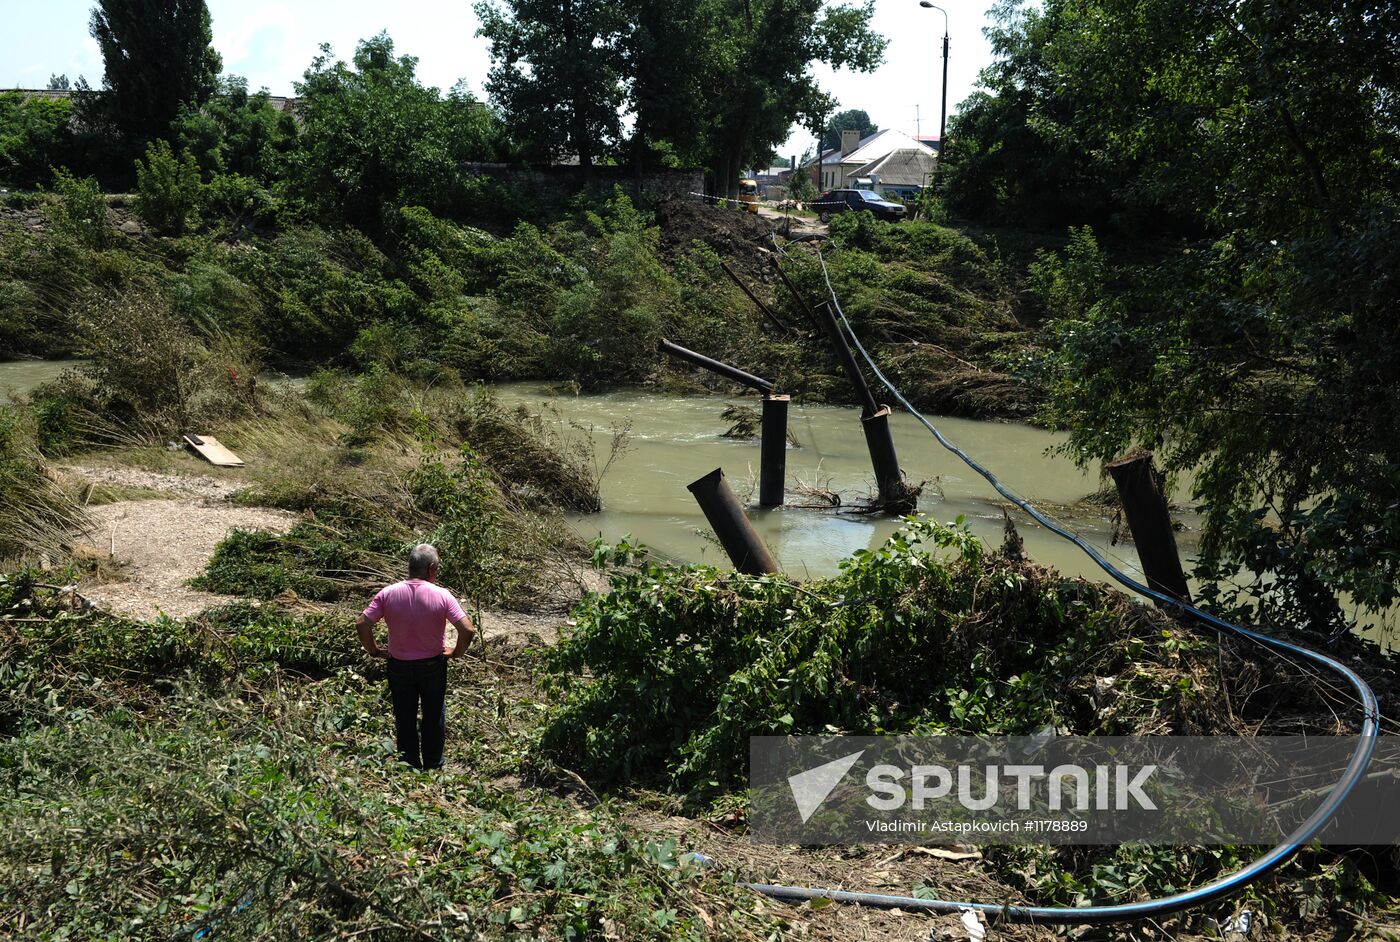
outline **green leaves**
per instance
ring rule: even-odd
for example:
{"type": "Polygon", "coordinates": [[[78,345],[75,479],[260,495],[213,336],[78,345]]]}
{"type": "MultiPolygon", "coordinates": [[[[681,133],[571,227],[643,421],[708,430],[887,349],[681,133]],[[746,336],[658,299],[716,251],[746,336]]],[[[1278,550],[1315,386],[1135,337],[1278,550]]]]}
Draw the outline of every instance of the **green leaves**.
{"type": "Polygon", "coordinates": [[[395,57],[393,40],[385,32],[357,44],[352,64],[333,60],[326,45],[297,85],[300,102],[301,131],[299,148],[290,157],[289,175],[298,194],[328,219],[342,221],[377,236],[386,233],[399,206],[419,205],[442,211],[456,206],[455,198],[463,194],[461,162],[495,157],[493,121],[479,104],[456,92],[444,99],[437,89],[423,86],[416,77],[416,59],[410,56],[395,57]]]}
{"type": "MultiPolygon", "coordinates": [[[[1084,733],[1100,730],[1085,672],[1112,673],[1130,661],[1128,640],[1159,641],[1160,623],[1140,622],[1099,590],[1047,576],[991,555],[966,529],[914,517],[879,549],[854,553],[836,578],[797,585],[776,577],[747,578],[705,567],[646,566],[614,572],[608,595],[587,597],[572,614],[577,624],[546,657],[549,684],[559,701],[540,740],[544,755],[587,776],[595,786],[658,784],[700,800],[741,786],[748,735],[926,732],[1023,734],[1083,717],[1084,733]]],[[[1142,682],[1141,701],[1145,713],[1165,712],[1194,692],[1166,677],[1142,682]]],[[[1165,659],[1177,654],[1160,647],[1151,657],[1165,659]]],[[[1115,719],[1131,727],[1132,715],[1115,719]]]]}
{"type": "Polygon", "coordinates": [[[192,154],[186,150],[176,157],[167,141],[161,139],[152,142],[147,148],[145,160],[136,161],[137,187],[135,203],[137,211],[143,220],[159,234],[174,236],[183,234],[190,215],[198,204],[200,193],[200,175],[198,166],[192,154]]]}

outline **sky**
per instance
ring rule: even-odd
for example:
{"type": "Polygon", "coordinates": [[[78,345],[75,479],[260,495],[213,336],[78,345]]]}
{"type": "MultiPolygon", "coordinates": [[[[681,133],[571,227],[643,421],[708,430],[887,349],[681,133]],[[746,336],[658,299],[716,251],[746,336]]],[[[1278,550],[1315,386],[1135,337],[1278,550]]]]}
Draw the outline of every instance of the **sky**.
{"type": "MultiPolygon", "coordinates": [[[[225,72],[246,77],[254,90],[264,86],[274,95],[289,95],[323,42],[331,43],[335,57],[348,59],[357,41],[387,29],[399,53],[417,56],[420,80],[446,91],[463,78],[478,98],[485,98],[483,84],[489,65],[487,44],[475,35],[478,23],[468,0],[209,0],[215,47],[222,54],[225,72]]],[[[838,110],[864,108],[879,127],[937,135],[939,118],[944,18],[937,10],[920,8],[917,0],[877,0],[871,26],[890,40],[883,65],[871,74],[835,72],[819,65],[815,70],[822,88],[839,100],[838,110]]],[[[83,76],[99,87],[103,70],[99,51],[87,28],[92,0],[0,0],[0,88],[44,88],[51,73],[83,76]]],[[[950,41],[948,113],[975,88],[978,72],[990,62],[990,47],[982,33],[990,0],[944,0],[950,41]]],[[[811,136],[797,130],[779,152],[783,159],[813,148],[811,136]]]]}

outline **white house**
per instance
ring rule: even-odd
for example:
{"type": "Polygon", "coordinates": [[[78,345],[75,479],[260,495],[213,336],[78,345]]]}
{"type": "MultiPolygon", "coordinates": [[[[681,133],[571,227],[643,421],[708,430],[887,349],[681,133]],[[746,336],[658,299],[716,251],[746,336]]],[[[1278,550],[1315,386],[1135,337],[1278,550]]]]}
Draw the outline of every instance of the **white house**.
{"type": "Polygon", "coordinates": [[[897,161],[903,176],[908,174],[911,160],[921,166],[925,157],[932,162],[936,153],[936,149],[898,130],[885,129],[858,140],[856,131],[842,131],[842,148],[827,151],[822,156],[820,168],[820,189],[825,190],[854,186],[856,179],[870,176],[870,168],[897,152],[912,152],[897,161]]]}

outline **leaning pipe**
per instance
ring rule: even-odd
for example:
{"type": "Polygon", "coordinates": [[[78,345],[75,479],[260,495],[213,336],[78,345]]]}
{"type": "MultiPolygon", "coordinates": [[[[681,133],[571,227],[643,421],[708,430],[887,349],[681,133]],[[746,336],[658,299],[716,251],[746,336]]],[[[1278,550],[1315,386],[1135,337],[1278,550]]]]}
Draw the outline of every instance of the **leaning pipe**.
{"type": "Polygon", "coordinates": [[[657,350],[668,355],[689,363],[769,395],[776,388],[774,383],[671,342],[665,339],[660,339],[657,350]]]}
{"type": "Polygon", "coordinates": [[[778,566],[762,539],[752,525],[734,493],[725,480],[722,469],[717,469],[688,485],[688,490],[693,494],[737,571],[752,576],[779,573],[778,566]]]}
{"type": "Polygon", "coordinates": [[[832,313],[829,302],[822,302],[813,310],[826,332],[838,361],[846,374],[849,381],[861,400],[863,409],[862,418],[874,416],[880,411],[880,407],[876,401],[863,374],[855,360],[854,356],[832,313]]]}
{"type": "Polygon", "coordinates": [[[850,331],[855,348],[896,400],[947,449],[987,480],[995,490],[1049,530],[1077,546],[1114,580],[1137,594],[1176,609],[1215,630],[1219,635],[1243,638],[1288,657],[1299,657],[1340,676],[1356,694],[1363,715],[1357,745],[1345,770],[1312,815],[1270,851],[1243,868],[1196,889],[1144,901],[1079,907],[1014,906],[982,902],[941,900],[756,883],[739,884],[774,898],[794,901],[821,898],[863,905],[950,914],[973,909],[991,917],[1017,922],[1067,924],[1102,924],[1155,918],[1230,897],[1284,864],[1302,848],[1312,842],[1365,774],[1378,740],[1381,714],[1375,692],[1357,672],[1330,655],[1237,625],[1131,578],[1116,567],[1086,541],[1009,489],[990,471],[953,443],[911,404],[882,371],[860,341],[841,310],[823,260],[823,272],[835,311],[850,331]]]}
{"type": "Polygon", "coordinates": [[[912,513],[916,508],[918,492],[907,485],[900,468],[889,422],[891,410],[877,403],[833,313],[830,302],[822,302],[814,310],[825,329],[837,357],[863,404],[861,419],[882,508],[894,514],[912,513]]]}

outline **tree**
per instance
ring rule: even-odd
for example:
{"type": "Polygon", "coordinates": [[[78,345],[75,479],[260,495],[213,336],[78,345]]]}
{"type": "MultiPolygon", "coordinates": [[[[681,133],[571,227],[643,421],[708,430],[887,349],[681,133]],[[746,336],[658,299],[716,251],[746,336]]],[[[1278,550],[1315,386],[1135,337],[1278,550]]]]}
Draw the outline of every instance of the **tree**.
{"type": "Polygon", "coordinates": [[[65,74],[51,74],[50,78],[46,87],[50,90],[71,90],[72,84],[65,74]]]}
{"type": "Polygon", "coordinates": [[[65,165],[73,154],[73,138],[71,127],[72,105],[68,100],[26,95],[20,92],[2,92],[0,96],[0,180],[9,186],[32,187],[48,182],[51,167],[65,165]]]}
{"type": "Polygon", "coordinates": [[[632,25],[622,44],[630,82],[627,105],[634,117],[631,158],[638,170],[655,163],[694,167],[705,162],[706,121],[714,82],[723,52],[733,41],[721,27],[725,20],[722,3],[711,0],[627,0],[627,16],[632,25]]]}
{"type": "Polygon", "coordinates": [[[1207,600],[1277,624],[1338,631],[1359,612],[1380,612],[1400,601],[1400,401],[1386,392],[1400,387],[1400,290],[1391,274],[1400,266],[1400,12],[1383,0],[1331,0],[1309,5],[1256,0],[1203,5],[1190,17],[1172,0],[1047,0],[1039,11],[1005,3],[993,38],[998,60],[982,77],[992,91],[960,109],[949,152],[951,200],[989,220],[1032,219],[1092,223],[1105,238],[1092,248],[1113,258],[1113,242],[1130,237],[1132,254],[1113,265],[1083,264],[1092,253],[1082,230],[1065,262],[1042,256],[1036,277],[1052,286],[1059,315],[1049,334],[1052,418],[1070,430],[1069,449],[1083,462],[1112,458],[1134,446],[1153,448],[1167,471],[1193,476],[1193,494],[1205,513],[1198,568],[1207,600]],[[1072,196],[1046,204],[1043,190],[1072,196]],[[1236,584],[1241,571],[1255,574],[1241,590],[1236,584]]]}
{"type": "Polygon", "coordinates": [[[103,86],[95,101],[96,113],[87,117],[103,119],[119,132],[139,142],[166,135],[182,104],[202,105],[215,90],[222,59],[212,47],[211,19],[205,0],[99,0],[90,20],[90,32],[97,41],[105,63],[103,86]]]}
{"type": "Polygon", "coordinates": [[[869,30],[870,6],[842,5],[825,8],[820,0],[700,0],[689,5],[666,0],[656,5],[635,0],[631,19],[637,25],[628,42],[632,100],[638,133],[647,135],[650,147],[709,167],[716,191],[735,193],[741,167],[772,161],[773,149],[787,138],[793,123],[822,128],[835,102],[819,88],[810,68],[813,62],[868,71],[880,63],[886,41],[869,30]]]}
{"type": "Polygon", "coordinates": [[[841,132],[845,130],[856,130],[862,139],[878,131],[879,127],[871,121],[866,111],[859,109],[852,109],[836,113],[826,124],[822,139],[822,150],[840,149],[841,143],[841,132]]]}
{"type": "Polygon", "coordinates": [[[267,184],[280,174],[282,165],[295,146],[298,130],[294,116],[275,108],[266,89],[250,95],[246,79],[232,75],[221,80],[218,91],[202,106],[185,104],[172,128],[178,145],[194,154],[202,171],[209,175],[227,173],[238,174],[267,184]]]}
{"type": "Polygon", "coordinates": [[[713,172],[716,189],[732,194],[736,192],[740,168],[746,165],[771,161],[774,148],[786,139],[794,122],[813,128],[822,127],[835,102],[819,88],[810,67],[817,61],[836,69],[872,70],[882,61],[886,40],[868,29],[873,4],[824,6],[823,0],[733,0],[715,4],[716,12],[724,17],[719,31],[728,38],[717,56],[709,86],[709,108],[705,117],[707,162],[713,172]]]}
{"type": "Polygon", "coordinates": [[[785,140],[794,122],[821,128],[835,104],[818,86],[810,66],[819,61],[836,68],[873,69],[881,60],[886,41],[869,30],[870,4],[825,7],[823,0],[672,0],[567,0],[561,4],[531,0],[478,3],[482,34],[492,41],[493,70],[487,88],[512,130],[542,158],[576,155],[586,169],[600,155],[620,150],[623,107],[633,115],[632,156],[635,163],[701,164],[710,168],[717,190],[736,191],[741,166],[771,160],[774,147],[785,140]]]}
{"type": "Polygon", "coordinates": [[[474,7],[481,24],[477,34],[490,41],[492,66],[485,86],[514,137],[526,143],[528,154],[545,160],[574,155],[586,174],[597,160],[617,145],[621,134],[620,108],[624,102],[622,37],[629,24],[620,0],[484,0],[474,7]]]}
{"type": "Polygon", "coordinates": [[[371,234],[380,234],[401,205],[422,205],[436,211],[449,211],[462,191],[462,162],[493,158],[495,125],[491,114],[458,86],[445,100],[436,90],[417,81],[415,57],[395,57],[393,40],[383,33],[358,44],[351,64],[332,60],[330,47],[325,45],[297,87],[302,125],[299,148],[290,157],[290,175],[295,191],[324,216],[344,221],[371,234]]]}

